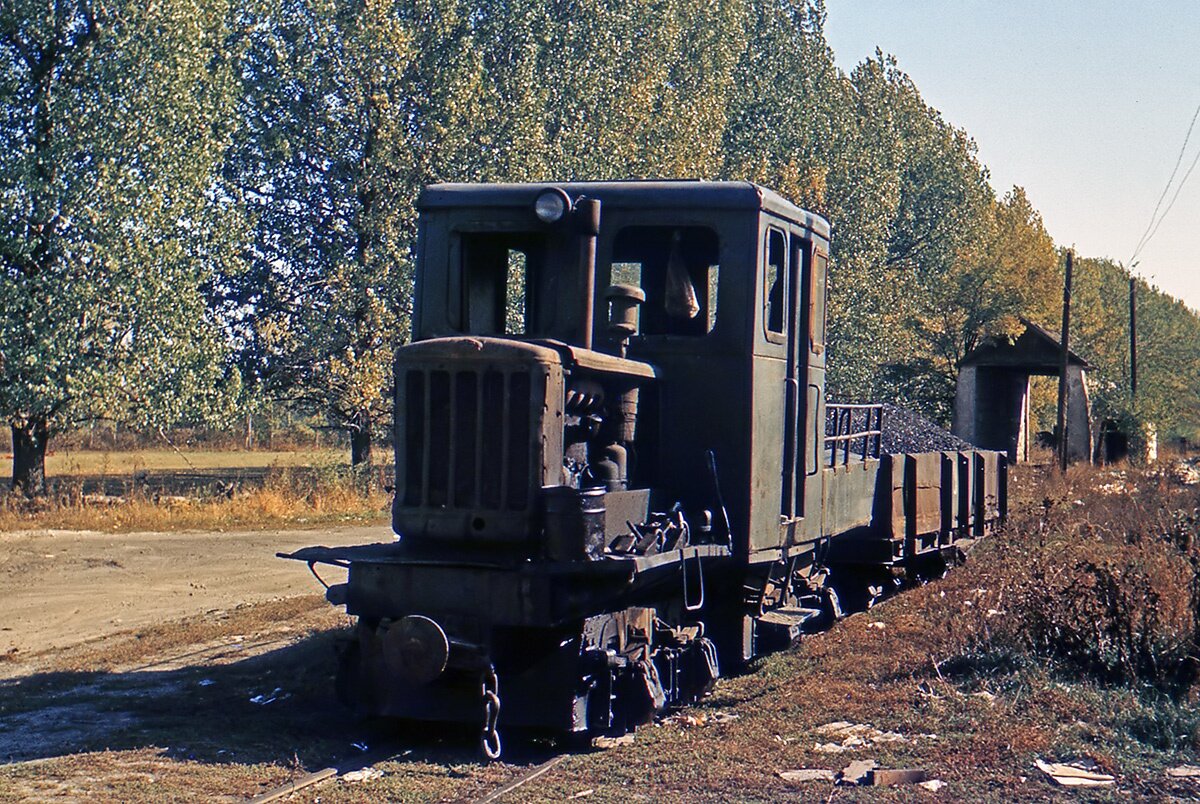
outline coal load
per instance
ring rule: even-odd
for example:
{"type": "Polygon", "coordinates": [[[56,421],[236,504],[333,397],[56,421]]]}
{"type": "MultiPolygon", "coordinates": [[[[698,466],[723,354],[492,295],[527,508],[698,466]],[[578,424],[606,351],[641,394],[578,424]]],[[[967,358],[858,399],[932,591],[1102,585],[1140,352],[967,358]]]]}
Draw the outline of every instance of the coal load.
{"type": "Polygon", "coordinates": [[[927,419],[909,410],[893,405],[885,404],[883,414],[881,451],[886,454],[914,453],[972,449],[973,445],[958,437],[927,419]]]}

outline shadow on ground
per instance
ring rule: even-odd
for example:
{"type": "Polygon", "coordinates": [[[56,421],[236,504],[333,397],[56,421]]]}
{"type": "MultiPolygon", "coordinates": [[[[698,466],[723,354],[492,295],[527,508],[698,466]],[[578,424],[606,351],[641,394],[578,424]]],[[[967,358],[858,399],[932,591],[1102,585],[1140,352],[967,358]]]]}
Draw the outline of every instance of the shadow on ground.
{"type": "Polygon", "coordinates": [[[0,764],[57,757],[86,751],[157,748],[167,757],[215,763],[283,763],[308,767],[352,755],[355,743],[368,745],[398,735],[393,724],[362,724],[337,703],[333,691],[336,640],[341,632],[335,630],[317,634],[290,645],[227,664],[196,664],[176,669],[145,668],[126,672],[46,672],[0,681],[0,764]]]}

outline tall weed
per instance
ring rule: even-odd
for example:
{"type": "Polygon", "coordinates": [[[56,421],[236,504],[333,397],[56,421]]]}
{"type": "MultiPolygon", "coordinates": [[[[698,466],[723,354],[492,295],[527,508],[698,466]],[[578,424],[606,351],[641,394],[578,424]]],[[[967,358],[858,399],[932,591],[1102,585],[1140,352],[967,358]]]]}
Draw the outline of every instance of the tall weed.
{"type": "Polygon", "coordinates": [[[380,466],[361,471],[342,466],[273,468],[257,483],[218,482],[180,495],[151,490],[132,479],[121,485],[120,494],[85,494],[80,480],[56,482],[52,496],[31,501],[16,493],[0,494],[0,531],[51,527],[115,531],[250,528],[280,527],[338,522],[383,522],[391,500],[380,466]]]}
{"type": "Polygon", "coordinates": [[[1014,655],[1049,661],[1056,668],[1111,681],[1146,684],[1177,691],[1189,689],[1198,679],[1200,647],[1200,548],[1197,544],[1200,496],[1194,488],[1182,486],[1161,473],[1127,470],[1116,472],[1077,467],[1065,476],[1026,477],[1014,487],[1025,489],[1024,499],[1017,498],[1007,526],[981,556],[973,574],[974,597],[951,626],[965,655],[1014,655]]]}

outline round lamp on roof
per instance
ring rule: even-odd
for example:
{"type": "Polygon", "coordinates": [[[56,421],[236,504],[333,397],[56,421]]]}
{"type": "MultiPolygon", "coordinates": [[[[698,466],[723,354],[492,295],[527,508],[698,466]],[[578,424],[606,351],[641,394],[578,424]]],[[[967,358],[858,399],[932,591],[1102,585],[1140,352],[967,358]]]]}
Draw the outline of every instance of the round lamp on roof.
{"type": "Polygon", "coordinates": [[[561,221],[571,209],[572,205],[569,197],[566,192],[558,188],[548,188],[539,194],[535,200],[534,211],[539,220],[546,224],[552,224],[561,221]]]}

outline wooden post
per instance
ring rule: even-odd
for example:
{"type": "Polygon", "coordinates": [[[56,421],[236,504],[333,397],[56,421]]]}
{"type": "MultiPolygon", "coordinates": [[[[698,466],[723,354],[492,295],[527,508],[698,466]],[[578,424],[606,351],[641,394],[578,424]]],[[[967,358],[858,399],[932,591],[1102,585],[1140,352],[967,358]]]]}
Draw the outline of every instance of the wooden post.
{"type": "Polygon", "coordinates": [[[1069,335],[1073,258],[1073,252],[1069,250],[1066,256],[1065,278],[1063,295],[1060,368],[1057,415],[1057,432],[1060,470],[1066,472],[1068,460],[1067,404],[1067,377],[1069,361],[1069,335]]]}
{"type": "Polygon", "coordinates": [[[1136,291],[1136,280],[1131,276],[1129,284],[1129,342],[1130,364],[1130,392],[1132,400],[1136,400],[1137,390],[1137,346],[1136,291]]]}

